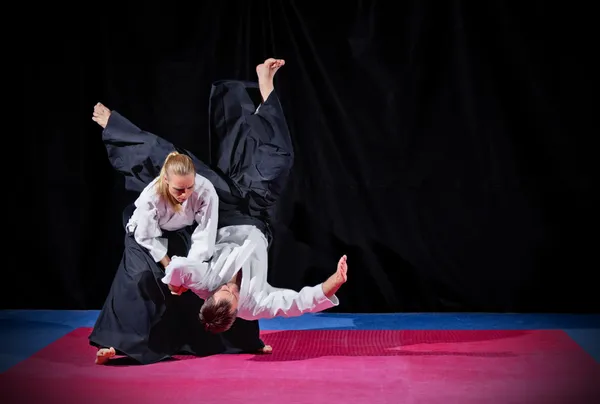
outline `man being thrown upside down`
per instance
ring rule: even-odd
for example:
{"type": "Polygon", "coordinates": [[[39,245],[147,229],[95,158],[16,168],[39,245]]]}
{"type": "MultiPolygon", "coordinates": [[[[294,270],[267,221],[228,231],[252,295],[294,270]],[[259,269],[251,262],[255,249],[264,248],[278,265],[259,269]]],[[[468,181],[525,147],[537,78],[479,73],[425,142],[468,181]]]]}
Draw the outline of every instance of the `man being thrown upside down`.
{"type": "MultiPolygon", "coordinates": [[[[261,100],[257,108],[249,95],[257,86],[253,83],[226,80],[213,83],[210,108],[211,136],[218,138],[215,164],[218,174],[187,151],[181,151],[194,161],[196,172],[213,184],[219,197],[218,226],[210,259],[198,259],[184,254],[171,256],[166,263],[160,282],[167,286],[174,298],[181,298],[188,289],[204,300],[198,315],[205,329],[215,334],[227,333],[237,319],[254,321],[258,319],[279,316],[289,317],[325,310],[340,304],[335,294],[347,279],[347,263],[345,255],[340,258],[335,272],[320,285],[303,287],[300,292],[270,286],[267,281],[270,222],[277,200],[283,189],[293,163],[293,147],[284,114],[274,88],[274,75],[285,62],[280,59],[269,58],[257,66],[258,86],[261,100]]],[[[128,176],[129,188],[138,190],[158,174],[158,169],[168,154],[179,149],[167,141],[136,127],[115,111],[111,111],[102,104],[96,104],[92,119],[104,128],[103,137],[114,167],[128,176]],[[135,150],[135,158],[124,158],[127,140],[130,148],[135,150]],[[153,164],[141,164],[149,160],[153,164]]],[[[111,347],[104,347],[101,357],[112,357],[116,351],[111,347]]],[[[262,345],[261,352],[271,352],[271,347],[262,345]]]]}

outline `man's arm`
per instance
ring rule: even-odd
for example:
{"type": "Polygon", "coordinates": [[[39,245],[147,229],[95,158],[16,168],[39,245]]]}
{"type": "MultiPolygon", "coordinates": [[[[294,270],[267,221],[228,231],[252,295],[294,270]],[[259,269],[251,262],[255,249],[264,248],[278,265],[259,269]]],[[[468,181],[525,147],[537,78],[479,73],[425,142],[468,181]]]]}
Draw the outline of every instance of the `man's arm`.
{"type": "Polygon", "coordinates": [[[214,258],[208,262],[201,262],[184,257],[174,256],[165,271],[165,275],[162,279],[162,282],[168,285],[170,290],[176,294],[180,294],[187,290],[191,290],[203,299],[205,299],[217,288],[233,276],[236,270],[243,267],[256,248],[256,242],[251,239],[246,239],[242,245],[234,248],[229,248],[220,251],[221,257],[214,258]]]}
{"type": "Polygon", "coordinates": [[[165,270],[165,276],[160,280],[167,285],[173,294],[180,294],[190,289],[201,298],[206,299],[210,294],[210,288],[206,287],[208,263],[189,260],[187,257],[182,257],[174,256],[165,270]]]}
{"type": "Polygon", "coordinates": [[[271,318],[279,316],[286,317],[296,317],[306,313],[313,313],[320,312],[335,306],[339,305],[339,300],[335,294],[339,289],[347,280],[347,258],[345,255],[339,260],[336,272],[332,275],[323,283],[315,286],[302,288],[299,292],[289,289],[275,288],[267,284],[267,288],[256,296],[256,304],[251,313],[241,312],[239,316],[245,319],[250,320],[265,318],[271,318]]]}

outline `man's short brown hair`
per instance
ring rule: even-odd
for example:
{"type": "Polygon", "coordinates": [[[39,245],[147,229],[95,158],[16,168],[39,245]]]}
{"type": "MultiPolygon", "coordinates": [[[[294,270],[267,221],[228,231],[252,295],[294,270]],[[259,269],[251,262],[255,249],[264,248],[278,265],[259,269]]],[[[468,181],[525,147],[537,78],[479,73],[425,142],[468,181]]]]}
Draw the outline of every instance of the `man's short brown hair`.
{"type": "Polygon", "coordinates": [[[237,310],[233,311],[231,301],[225,299],[215,300],[213,296],[210,296],[204,303],[200,309],[199,318],[206,330],[214,334],[220,333],[228,330],[233,324],[237,316],[237,310]]]}

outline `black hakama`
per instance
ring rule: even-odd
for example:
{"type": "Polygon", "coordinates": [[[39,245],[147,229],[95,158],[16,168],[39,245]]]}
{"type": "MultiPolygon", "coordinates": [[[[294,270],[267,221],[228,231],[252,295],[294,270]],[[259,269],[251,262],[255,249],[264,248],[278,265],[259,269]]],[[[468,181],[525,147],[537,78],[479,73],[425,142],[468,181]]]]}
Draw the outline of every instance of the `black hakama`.
{"type": "MultiPolygon", "coordinates": [[[[214,170],[187,151],[177,148],[169,142],[134,125],[116,111],[112,112],[107,126],[103,132],[103,138],[111,165],[125,177],[126,190],[141,192],[159,173],[166,156],[174,150],[190,155],[194,162],[198,173],[211,181],[219,195],[219,227],[233,225],[252,224],[259,228],[270,238],[269,220],[293,163],[293,149],[283,111],[274,91],[255,113],[257,102],[251,98],[258,90],[258,84],[238,81],[223,81],[213,84],[210,101],[210,114],[211,139],[216,153],[214,170]]],[[[180,353],[201,356],[223,353],[253,352],[265,346],[260,339],[258,321],[248,321],[238,318],[227,332],[214,335],[204,330],[197,317],[203,301],[190,291],[175,297],[161,281],[164,271],[161,264],[155,262],[144,248],[137,244],[132,234],[126,234],[124,254],[105,303],[89,338],[91,345],[99,347],[114,347],[118,354],[126,355],[143,364],[153,363],[180,353]]],[[[186,256],[191,244],[192,225],[186,229],[164,233],[168,239],[169,255],[186,256]]]]}

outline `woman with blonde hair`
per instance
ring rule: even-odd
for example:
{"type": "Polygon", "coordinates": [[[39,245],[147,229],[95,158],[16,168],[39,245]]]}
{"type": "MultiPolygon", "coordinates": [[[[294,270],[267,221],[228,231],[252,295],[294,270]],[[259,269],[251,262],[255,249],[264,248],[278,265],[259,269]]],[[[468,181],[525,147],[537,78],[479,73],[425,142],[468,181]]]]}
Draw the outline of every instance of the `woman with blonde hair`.
{"type": "Polygon", "coordinates": [[[169,287],[170,291],[160,281],[172,257],[176,255],[200,262],[209,260],[214,252],[218,220],[219,199],[213,184],[206,178],[198,174],[190,156],[174,151],[166,156],[158,176],[145,187],[134,204],[135,209],[126,224],[125,251],[108,296],[90,336],[90,343],[97,347],[96,364],[103,364],[116,355],[125,355],[143,364],[153,363],[170,357],[178,353],[188,353],[201,356],[219,352],[219,340],[212,338],[192,323],[198,321],[189,317],[183,305],[194,306],[194,300],[180,296],[187,289],[169,287]]]}
{"type": "Polygon", "coordinates": [[[127,225],[127,231],[133,233],[136,241],[148,250],[154,260],[161,263],[166,268],[171,260],[167,252],[167,240],[161,237],[163,230],[170,231],[178,230],[191,225],[196,221],[197,225],[192,234],[190,251],[186,255],[203,262],[211,257],[214,247],[218,218],[218,197],[214,188],[210,181],[196,173],[194,165],[190,157],[176,152],[168,154],[162,167],[159,176],[146,187],[134,204],[136,208],[127,225]]]}
{"type": "MultiPolygon", "coordinates": [[[[272,239],[272,223],[280,196],[288,179],[294,159],[293,145],[283,110],[273,84],[274,73],[284,64],[283,60],[270,58],[257,66],[258,82],[224,80],[213,83],[209,103],[209,137],[211,142],[209,166],[191,153],[154,134],[139,128],[119,113],[99,103],[94,107],[93,120],[103,128],[102,138],[111,166],[125,178],[125,190],[143,193],[135,207],[139,213],[144,209],[139,202],[165,174],[160,174],[166,156],[173,152],[189,155],[200,178],[208,179],[218,194],[218,232],[208,240],[208,231],[193,234],[191,228],[170,232],[168,251],[163,262],[168,268],[178,261],[198,262],[197,257],[213,256],[208,262],[213,273],[227,273],[257,260],[256,248],[260,250],[260,268],[266,278],[268,248],[272,239]],[[219,232],[229,233],[231,229],[239,237],[220,240],[219,232]],[[261,239],[259,246],[250,243],[257,238],[261,239]],[[180,252],[174,252],[177,244],[180,252]],[[200,236],[205,244],[201,247],[200,236]]],[[[194,293],[186,292],[164,282],[165,271],[154,260],[160,260],[165,250],[157,239],[152,242],[153,250],[146,250],[129,235],[125,237],[126,252],[102,312],[90,337],[90,343],[101,348],[98,353],[101,364],[118,351],[143,363],[151,363],[178,353],[190,353],[201,356],[223,353],[269,353],[272,349],[261,340],[258,320],[233,319],[227,330],[219,333],[209,332],[199,316],[204,301],[194,293]],[[145,251],[154,251],[153,256],[145,251]]],[[[209,224],[205,225],[212,235],[217,204],[211,204],[209,224]]],[[[142,244],[150,245],[149,234],[157,234],[158,230],[147,229],[142,244]]],[[[135,223],[142,223],[134,216],[128,223],[128,229],[135,223]]],[[[146,214],[163,212],[149,207],[146,214]]],[[[179,192],[185,183],[172,189],[179,192]]]]}

